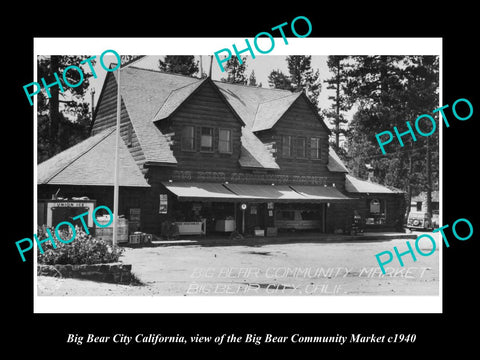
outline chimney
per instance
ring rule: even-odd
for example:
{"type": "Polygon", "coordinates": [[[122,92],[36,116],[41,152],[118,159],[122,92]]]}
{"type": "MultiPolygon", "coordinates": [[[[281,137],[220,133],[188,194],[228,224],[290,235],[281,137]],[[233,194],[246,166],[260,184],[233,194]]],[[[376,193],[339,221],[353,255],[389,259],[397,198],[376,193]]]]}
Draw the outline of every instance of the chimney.
{"type": "Polygon", "coordinates": [[[374,175],[374,169],[372,165],[370,164],[365,164],[365,166],[367,170],[367,180],[369,181],[373,181],[374,175]]]}

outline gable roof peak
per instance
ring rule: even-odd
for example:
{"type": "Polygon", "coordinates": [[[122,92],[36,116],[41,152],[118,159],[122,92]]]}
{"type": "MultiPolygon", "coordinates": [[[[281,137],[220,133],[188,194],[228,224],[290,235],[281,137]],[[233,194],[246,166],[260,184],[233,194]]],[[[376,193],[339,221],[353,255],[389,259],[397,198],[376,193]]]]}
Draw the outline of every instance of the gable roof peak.
{"type": "Polygon", "coordinates": [[[159,69],[143,68],[136,66],[131,65],[123,69],[122,70],[122,71],[130,69],[138,70],[155,73],[168,75],[172,76],[197,80],[202,80],[205,78],[200,78],[196,76],[187,75],[171,72],[163,71],[159,69]]]}

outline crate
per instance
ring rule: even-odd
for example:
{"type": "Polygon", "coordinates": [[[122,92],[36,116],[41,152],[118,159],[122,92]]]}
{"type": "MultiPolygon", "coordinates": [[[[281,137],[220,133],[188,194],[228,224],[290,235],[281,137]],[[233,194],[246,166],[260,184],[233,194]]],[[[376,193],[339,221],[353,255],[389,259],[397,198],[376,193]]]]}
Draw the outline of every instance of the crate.
{"type": "Polygon", "coordinates": [[[142,234],[134,234],[129,236],[129,243],[132,244],[140,244],[142,239],[142,234]]]}
{"type": "Polygon", "coordinates": [[[261,237],[265,236],[265,230],[259,230],[255,229],[254,232],[255,236],[261,236],[261,237]]]}
{"type": "MultiPolygon", "coordinates": [[[[118,218],[117,235],[117,243],[127,243],[129,239],[128,238],[128,221],[124,218],[118,218]]],[[[113,237],[113,222],[107,227],[96,227],[95,232],[95,239],[102,240],[107,242],[112,243],[113,237]]],[[[107,224],[110,220],[109,216],[107,215],[101,218],[97,217],[99,224],[103,225],[107,224]]]]}

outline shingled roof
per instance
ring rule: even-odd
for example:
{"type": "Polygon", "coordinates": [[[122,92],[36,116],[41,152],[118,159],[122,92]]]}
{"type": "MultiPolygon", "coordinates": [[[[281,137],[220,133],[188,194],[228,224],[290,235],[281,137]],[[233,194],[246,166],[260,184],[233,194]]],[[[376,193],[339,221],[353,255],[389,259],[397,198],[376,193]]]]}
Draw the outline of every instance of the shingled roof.
{"type": "Polygon", "coordinates": [[[260,131],[272,128],[281,117],[290,107],[294,102],[302,93],[299,92],[280,98],[261,103],[258,106],[254,121],[252,127],[252,132],[260,131]]]}
{"type": "MultiPolygon", "coordinates": [[[[253,129],[254,124],[258,109],[261,104],[295,95],[291,92],[287,90],[276,89],[272,89],[234,84],[217,81],[214,82],[239,116],[243,119],[248,129],[253,129]]],[[[278,109],[283,113],[287,110],[286,103],[283,103],[284,107],[278,109]]],[[[277,117],[277,114],[272,114],[272,117],[277,117]]],[[[262,116],[266,120],[266,114],[262,116]]]]}
{"type": "Polygon", "coordinates": [[[272,170],[279,169],[279,166],[270,152],[266,150],[265,146],[251,131],[244,127],[243,126],[241,139],[242,145],[241,154],[239,162],[242,167],[272,169],[272,170]]]}
{"type": "Polygon", "coordinates": [[[329,147],[329,158],[327,167],[329,171],[334,172],[342,172],[346,173],[350,172],[348,170],[343,163],[334,150],[330,145],[329,147]]]}
{"type": "MultiPolygon", "coordinates": [[[[245,125],[242,129],[241,142],[242,146],[239,164],[243,167],[269,169],[279,169],[278,165],[270,152],[260,140],[253,133],[271,128],[295,102],[299,98],[306,95],[301,92],[293,93],[287,90],[263,88],[226,83],[209,79],[202,79],[130,66],[121,70],[121,95],[133,127],[145,157],[146,163],[177,164],[176,160],[165,136],[153,122],[169,118],[205,81],[210,81],[219,91],[233,111],[245,125]]],[[[329,171],[348,172],[334,152],[329,153],[329,171]]],[[[322,122],[327,131],[326,125],[322,122]]]]}
{"type": "Polygon", "coordinates": [[[206,79],[204,79],[184,86],[175,90],[171,91],[168,97],[158,111],[152,120],[155,121],[165,119],[172,115],[174,111],[178,109],[178,108],[206,79]]]}
{"type": "MultiPolygon", "coordinates": [[[[37,166],[37,184],[86,185],[113,186],[114,182],[115,146],[115,138],[116,132],[114,128],[110,128],[88,138],[80,143],[73,146],[45,161],[37,166]]],[[[124,142],[120,141],[119,153],[120,157],[119,182],[119,186],[146,187],[150,187],[132,157],[124,142]]]]}
{"type": "Polygon", "coordinates": [[[402,191],[393,188],[389,188],[385,186],[369,181],[363,180],[358,179],[350,175],[346,175],[345,188],[346,192],[357,193],[372,193],[383,194],[402,193],[402,191]]]}
{"type": "MultiPolygon", "coordinates": [[[[171,150],[166,138],[157,127],[153,124],[152,120],[169,97],[172,91],[193,84],[199,83],[199,79],[131,67],[129,67],[121,70],[121,95],[127,109],[129,117],[145,156],[146,162],[155,163],[166,163],[173,164],[178,163],[171,150]]],[[[190,88],[193,92],[194,87],[190,88]]]]}

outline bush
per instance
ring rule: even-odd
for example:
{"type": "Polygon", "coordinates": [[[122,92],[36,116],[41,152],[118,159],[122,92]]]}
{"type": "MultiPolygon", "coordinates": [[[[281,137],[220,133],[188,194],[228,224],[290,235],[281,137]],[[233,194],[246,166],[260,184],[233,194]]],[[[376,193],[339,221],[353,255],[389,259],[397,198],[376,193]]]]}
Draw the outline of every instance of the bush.
{"type": "MultiPolygon", "coordinates": [[[[92,264],[117,262],[124,250],[123,248],[113,247],[105,241],[96,239],[90,235],[85,233],[83,229],[76,227],[76,235],[73,241],[66,244],[57,240],[55,249],[50,240],[41,245],[44,251],[43,255],[38,250],[38,263],[47,265],[64,264],[78,265],[79,264],[92,264]]],[[[47,227],[39,227],[37,234],[39,240],[47,239],[48,235],[46,231],[47,227]]],[[[59,234],[61,238],[67,240],[71,238],[71,234],[66,231],[59,230],[59,234]]],[[[53,236],[55,237],[54,228],[48,228],[53,236]]]]}

